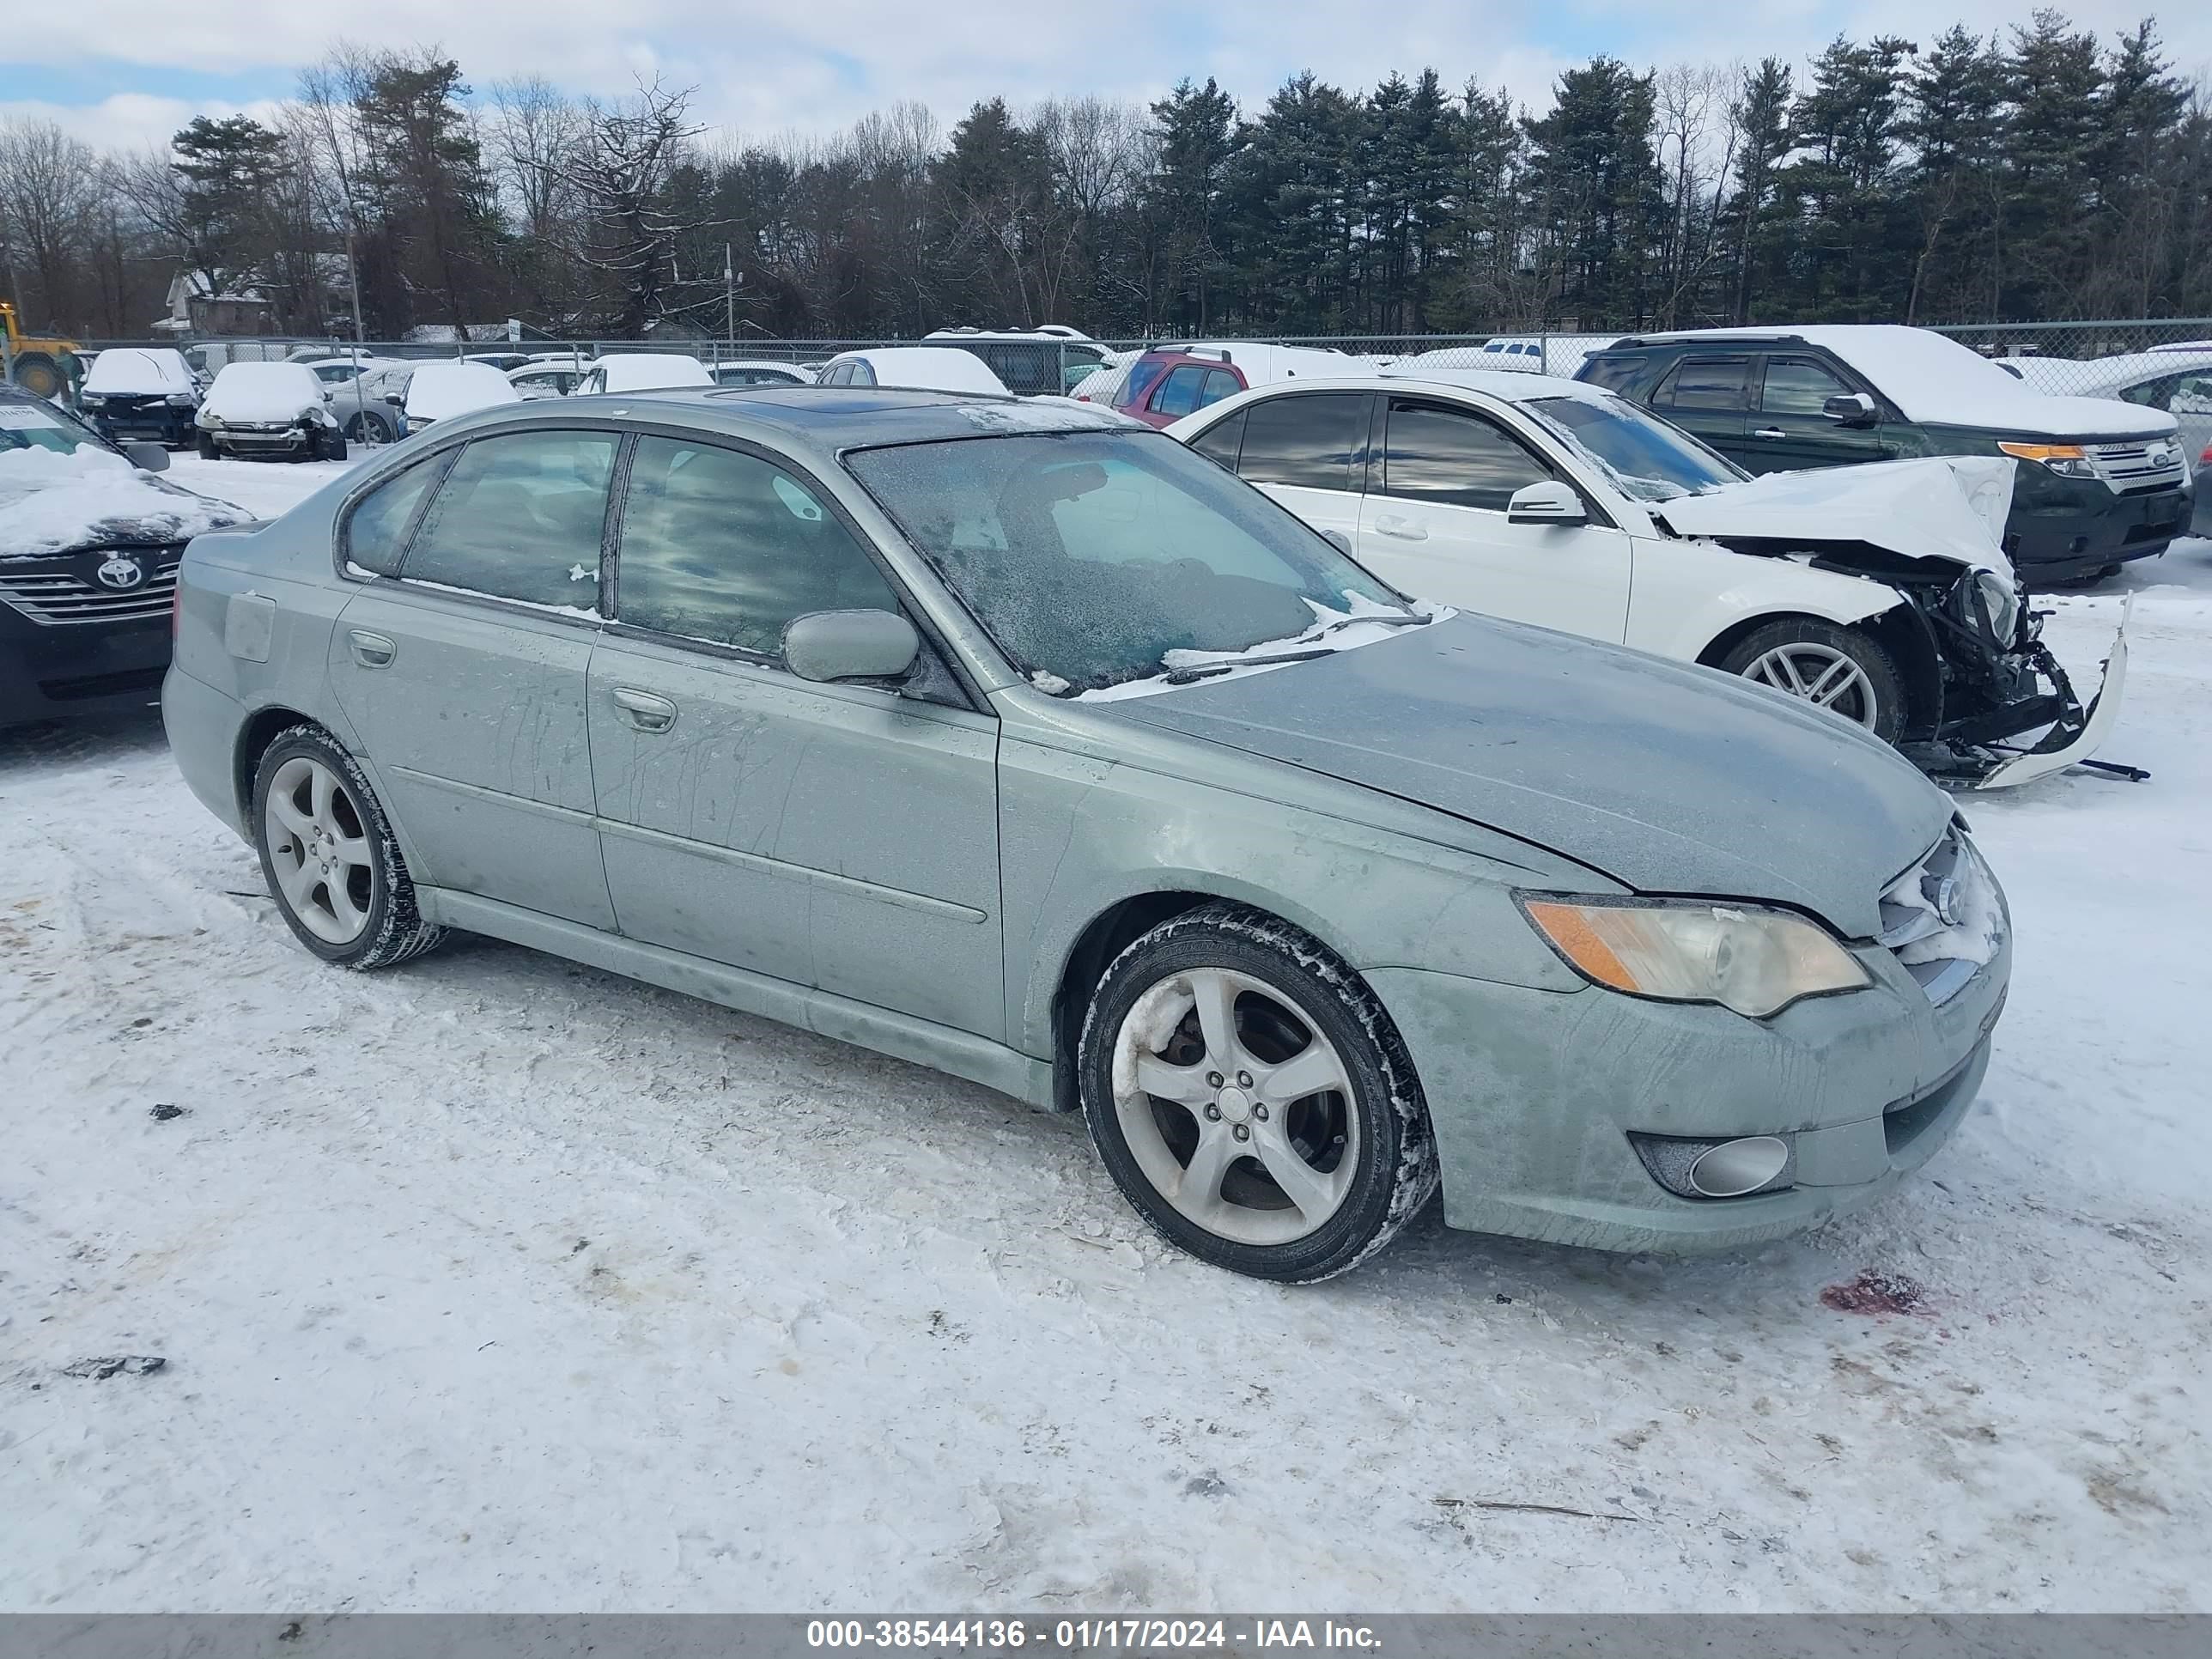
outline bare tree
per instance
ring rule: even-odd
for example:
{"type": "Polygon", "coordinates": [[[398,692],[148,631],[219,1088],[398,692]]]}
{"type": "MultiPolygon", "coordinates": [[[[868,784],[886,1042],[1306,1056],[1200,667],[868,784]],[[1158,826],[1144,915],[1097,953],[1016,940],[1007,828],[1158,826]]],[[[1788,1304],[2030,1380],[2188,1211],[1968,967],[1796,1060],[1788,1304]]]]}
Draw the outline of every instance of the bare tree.
{"type": "Polygon", "coordinates": [[[672,212],[665,191],[678,167],[690,157],[690,141],[704,130],[687,119],[692,88],[669,88],[658,78],[618,105],[587,105],[581,140],[562,156],[545,164],[559,187],[573,192],[583,219],[576,252],[599,275],[610,325],[635,335],[663,315],[672,291],[681,282],[672,264],[678,240],[702,228],[703,217],[672,212]]]}
{"type": "Polygon", "coordinates": [[[87,228],[101,196],[102,170],[97,154],[51,121],[11,119],[0,122],[0,221],[5,221],[11,287],[23,312],[55,327],[85,313],[76,268],[87,228]]]}

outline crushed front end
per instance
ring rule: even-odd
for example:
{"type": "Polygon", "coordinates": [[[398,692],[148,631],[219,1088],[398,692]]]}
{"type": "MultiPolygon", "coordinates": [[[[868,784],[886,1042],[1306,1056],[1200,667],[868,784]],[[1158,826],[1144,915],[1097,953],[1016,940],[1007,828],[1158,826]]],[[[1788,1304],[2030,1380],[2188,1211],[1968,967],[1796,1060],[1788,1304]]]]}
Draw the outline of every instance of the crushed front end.
{"type": "Polygon", "coordinates": [[[1946,560],[1907,560],[1869,549],[1874,561],[1832,554],[1813,560],[1814,566],[1877,579],[1893,587],[1907,602],[1881,620],[1901,660],[1916,668],[1912,715],[1898,741],[1899,750],[1940,783],[1980,788],[2018,784],[2086,758],[2117,714],[2124,665],[2124,625],[2100,689],[2086,706],[2042,636],[2042,622],[2051,613],[2033,609],[2027,589],[2015,576],[1993,570],[1964,568],[1946,560]]]}

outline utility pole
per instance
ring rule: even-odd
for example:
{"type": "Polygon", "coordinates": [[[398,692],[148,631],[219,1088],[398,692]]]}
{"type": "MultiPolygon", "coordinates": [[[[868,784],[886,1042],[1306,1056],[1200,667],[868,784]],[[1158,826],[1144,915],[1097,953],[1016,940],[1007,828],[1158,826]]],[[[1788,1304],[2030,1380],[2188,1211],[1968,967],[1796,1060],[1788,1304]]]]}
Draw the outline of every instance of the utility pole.
{"type": "Polygon", "coordinates": [[[726,337],[734,344],[734,297],[735,278],[732,245],[726,241],[725,277],[726,293],[726,337]]]}

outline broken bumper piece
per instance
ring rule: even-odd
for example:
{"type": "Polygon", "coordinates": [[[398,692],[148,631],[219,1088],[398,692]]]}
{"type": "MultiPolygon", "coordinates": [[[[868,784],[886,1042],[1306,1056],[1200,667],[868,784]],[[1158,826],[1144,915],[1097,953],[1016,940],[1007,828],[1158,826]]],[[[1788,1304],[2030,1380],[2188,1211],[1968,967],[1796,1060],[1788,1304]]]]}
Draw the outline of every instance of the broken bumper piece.
{"type": "Polygon", "coordinates": [[[2105,666],[2101,688],[2086,707],[2078,700],[2063,668],[2041,644],[2034,646],[2038,668],[2053,690],[1947,726],[1933,742],[1904,744],[1905,753],[1936,781],[1949,786],[1982,790],[2019,787],[2090,758],[2118,719],[2127,672],[2126,610],[2105,666]],[[2007,745],[2003,740],[2022,732],[2048,727],[2033,747],[2022,750],[2007,745]]]}
{"type": "Polygon", "coordinates": [[[2126,630],[2132,605],[2132,596],[2124,603],[2120,627],[2105,664],[2101,687],[2085,712],[2075,704],[2074,716],[2061,720],[2033,749],[2002,758],[1972,786],[1979,790],[2015,787],[2063,769],[2092,756],[2116,721],[2121,704],[2127,670],[2126,630]]]}

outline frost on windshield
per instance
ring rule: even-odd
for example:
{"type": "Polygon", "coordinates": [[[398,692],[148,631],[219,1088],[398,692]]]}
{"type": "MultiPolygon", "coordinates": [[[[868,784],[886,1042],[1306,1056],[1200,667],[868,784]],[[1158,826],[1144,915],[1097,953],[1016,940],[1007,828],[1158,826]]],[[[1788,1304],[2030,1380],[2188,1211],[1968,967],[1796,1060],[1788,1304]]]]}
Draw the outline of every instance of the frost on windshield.
{"type": "Polygon", "coordinates": [[[1076,701],[1104,702],[1153,695],[1193,681],[1194,675],[1212,668],[1222,672],[1206,676],[1206,682],[1245,677],[1310,659],[1313,654],[1353,649],[1456,616],[1455,610],[1416,599],[1403,606],[1381,604],[1353,593],[1340,611],[1307,598],[1304,602],[1314,614],[1314,625],[1291,636],[1257,643],[1232,653],[1177,648],[1164,653],[1159,674],[1080,693],[1076,701]]]}

